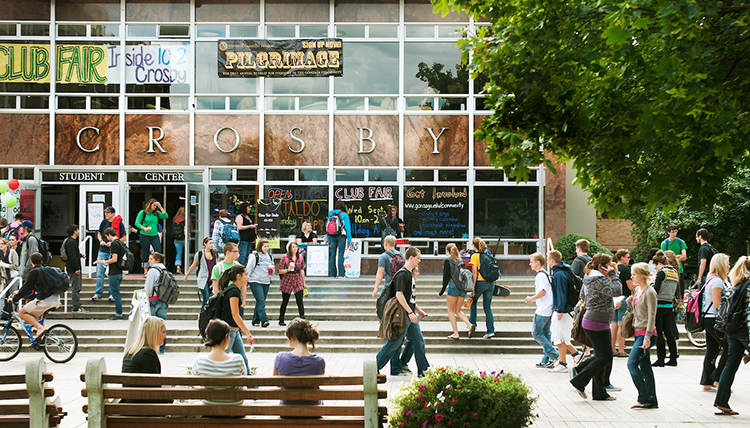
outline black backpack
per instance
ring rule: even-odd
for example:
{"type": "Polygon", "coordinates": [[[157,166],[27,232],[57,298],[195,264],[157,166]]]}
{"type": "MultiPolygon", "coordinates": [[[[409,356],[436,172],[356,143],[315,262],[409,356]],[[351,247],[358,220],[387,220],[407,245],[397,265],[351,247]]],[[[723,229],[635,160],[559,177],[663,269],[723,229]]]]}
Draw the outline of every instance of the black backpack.
{"type": "Polygon", "coordinates": [[[493,282],[499,279],[499,266],[496,258],[485,253],[481,252],[479,256],[480,262],[479,274],[483,277],[484,281],[493,282]]]}
{"type": "Polygon", "coordinates": [[[174,304],[178,300],[180,292],[179,287],[175,278],[171,272],[166,269],[159,267],[153,267],[160,272],[157,282],[156,288],[154,291],[154,295],[158,297],[159,300],[170,305],[174,304]]]}
{"type": "Polygon", "coordinates": [[[718,310],[716,315],[714,327],[718,331],[727,334],[731,334],[741,330],[747,327],[747,303],[745,299],[750,280],[747,280],[735,286],[727,288],[722,294],[718,310]]]}
{"type": "Polygon", "coordinates": [[[119,245],[115,242],[118,242],[122,250],[122,257],[118,257],[118,261],[116,262],[120,268],[124,271],[129,271],[133,269],[135,261],[135,257],[128,247],[124,244],[118,239],[114,240],[116,241],[112,241],[112,245],[119,245]]]}
{"type": "Polygon", "coordinates": [[[223,307],[223,297],[226,292],[233,287],[237,288],[235,284],[231,284],[216,295],[209,298],[205,306],[201,310],[198,320],[199,333],[205,341],[206,335],[205,330],[211,320],[221,318],[223,307]]]}
{"type": "MultiPolygon", "coordinates": [[[[575,307],[579,301],[580,294],[582,287],[582,279],[573,273],[569,266],[563,266],[559,269],[566,273],[567,277],[566,303],[572,308],[576,308],[575,307]]],[[[553,277],[554,281],[554,274],[553,277]]]]}
{"type": "Polygon", "coordinates": [[[43,284],[37,284],[37,290],[41,296],[48,295],[43,298],[45,298],[55,294],[62,294],[67,291],[70,285],[69,276],[59,268],[55,267],[42,267],[45,276],[45,280],[43,284]]]}
{"type": "Polygon", "coordinates": [[[174,240],[181,240],[185,239],[185,221],[181,221],[183,222],[174,222],[172,228],[172,236],[174,240]]]}
{"type": "Polygon", "coordinates": [[[384,309],[385,305],[389,300],[395,296],[395,292],[393,290],[393,285],[396,275],[402,272],[406,272],[410,276],[413,274],[405,268],[402,267],[393,275],[392,280],[384,289],[381,294],[378,298],[376,304],[376,312],[379,319],[382,319],[384,309]]]}
{"type": "Polygon", "coordinates": [[[67,243],[69,239],[72,239],[70,237],[66,237],[63,242],[60,251],[61,259],[63,262],[67,262],[69,257],[67,253],[66,246],[67,243]]]}

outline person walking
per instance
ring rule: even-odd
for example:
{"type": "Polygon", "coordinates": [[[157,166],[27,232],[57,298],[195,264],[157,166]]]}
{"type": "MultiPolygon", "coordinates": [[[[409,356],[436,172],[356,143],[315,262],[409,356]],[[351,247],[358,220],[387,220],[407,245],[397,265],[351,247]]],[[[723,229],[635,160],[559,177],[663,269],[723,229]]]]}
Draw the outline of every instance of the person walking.
{"type": "Polygon", "coordinates": [[[633,327],[635,339],[629,355],[627,366],[633,381],[638,391],[637,403],[630,408],[658,409],[658,401],[656,396],[655,381],[650,359],[651,340],[655,332],[655,323],[657,308],[657,293],[649,284],[651,273],[647,263],[638,263],[632,266],[632,279],[628,284],[628,288],[636,292],[627,298],[626,303],[633,311],[633,327]]]}
{"type": "Polygon", "coordinates": [[[718,253],[712,257],[706,282],[703,288],[703,305],[701,310],[704,315],[702,325],[705,331],[706,343],[706,348],[703,363],[703,368],[700,383],[706,391],[716,390],[719,384],[719,380],[727,361],[727,339],[725,335],[717,331],[714,326],[721,297],[724,290],[730,267],[728,254],[718,253]],[[724,350],[717,366],[715,362],[722,347],[724,350]]]}
{"type": "Polygon", "coordinates": [[[657,334],[657,360],[651,365],[655,367],[677,366],[677,352],[673,326],[675,323],[673,308],[673,299],[678,291],[679,283],[679,276],[677,271],[668,263],[666,255],[660,249],[653,258],[657,271],[656,278],[654,282],[654,290],[658,293],[656,326],[657,334]],[[670,357],[669,361],[665,362],[666,356],[665,341],[670,351],[670,357]]]}
{"type": "Polygon", "coordinates": [[[536,303],[536,309],[533,320],[532,337],[543,347],[543,357],[540,363],[535,364],[537,368],[553,368],[559,357],[559,353],[552,344],[551,337],[551,321],[553,313],[553,295],[552,288],[548,273],[542,268],[546,263],[546,258],[540,253],[537,252],[530,255],[529,267],[535,272],[535,289],[536,295],[525,297],[525,303],[529,304],[536,303]]]}
{"type": "Polygon", "coordinates": [[[456,340],[460,338],[457,325],[457,318],[461,319],[466,325],[468,332],[473,332],[475,325],[471,323],[461,309],[464,303],[467,292],[459,290],[455,283],[455,278],[458,274],[458,270],[463,268],[464,263],[460,257],[457,246],[452,243],[446,244],[446,253],[447,257],[444,262],[443,269],[443,285],[441,291],[437,294],[440,298],[448,288],[448,295],[446,299],[448,314],[453,334],[446,338],[456,340]]]}
{"type": "Polygon", "coordinates": [[[254,251],[248,258],[248,262],[247,269],[249,273],[249,279],[248,286],[252,293],[255,300],[255,304],[253,312],[252,325],[256,327],[261,326],[266,329],[270,324],[266,311],[266,302],[270,287],[271,277],[274,270],[274,262],[272,257],[269,253],[269,249],[270,245],[268,239],[262,238],[257,243],[258,251],[254,251]]]}
{"type": "Polygon", "coordinates": [[[246,266],[248,262],[248,255],[254,250],[253,246],[257,238],[256,229],[257,231],[257,223],[254,222],[251,214],[252,208],[252,204],[244,202],[240,206],[238,211],[239,213],[235,219],[236,226],[239,232],[240,237],[240,241],[238,245],[239,251],[239,258],[238,260],[241,265],[246,266]]]}
{"type": "MultiPolygon", "coordinates": [[[[254,341],[253,337],[246,326],[240,312],[240,305],[243,301],[241,290],[247,288],[248,276],[246,267],[236,264],[224,271],[218,281],[218,288],[222,295],[222,302],[220,319],[227,323],[230,327],[230,342],[227,348],[227,353],[232,352],[241,355],[245,363],[246,373],[250,373],[248,361],[240,333],[241,330],[247,337],[247,341],[251,346],[254,341]]],[[[237,250],[235,244],[233,251],[237,250]]]]}
{"type": "Polygon", "coordinates": [[[227,253],[224,249],[225,240],[224,239],[224,226],[233,224],[229,217],[230,217],[229,211],[225,209],[221,209],[219,212],[219,218],[215,221],[213,225],[212,238],[214,242],[214,248],[220,253],[227,253]]]}
{"type": "Polygon", "coordinates": [[[344,255],[346,245],[351,242],[352,235],[350,218],[346,212],[346,207],[343,201],[337,201],[333,210],[329,211],[326,225],[326,230],[327,234],[326,239],[329,246],[329,276],[336,278],[345,278],[344,255]]]}
{"type": "Polygon", "coordinates": [[[108,320],[122,320],[122,302],[120,290],[120,285],[122,281],[123,272],[118,261],[122,260],[125,254],[125,248],[123,243],[117,239],[117,234],[114,228],[110,227],[103,232],[110,243],[110,257],[106,260],[97,260],[97,264],[109,266],[108,282],[110,298],[115,304],[115,315],[108,320]]]}
{"type": "MultiPolygon", "coordinates": [[[[469,323],[476,327],[477,323],[477,306],[479,297],[482,297],[483,303],[483,309],[486,320],[486,330],[483,339],[490,339],[495,336],[494,319],[491,306],[494,290],[494,284],[485,280],[479,272],[481,265],[481,255],[487,251],[487,245],[481,238],[475,237],[472,242],[475,253],[471,255],[472,272],[474,284],[474,289],[471,293],[472,301],[470,309],[469,323]]],[[[469,337],[474,333],[471,329],[469,337]]]]}
{"type": "Polygon", "coordinates": [[[209,236],[203,239],[203,250],[196,252],[191,265],[186,272],[183,280],[188,282],[188,275],[192,272],[194,268],[198,267],[197,278],[197,284],[199,288],[199,293],[202,301],[201,310],[205,306],[209,298],[212,294],[213,285],[210,277],[218,260],[218,253],[213,247],[213,241],[209,236]]]}
{"type": "Polygon", "coordinates": [[[26,279],[28,270],[32,269],[30,258],[31,255],[39,252],[39,240],[33,234],[33,224],[30,220],[25,220],[20,224],[19,232],[23,234],[23,238],[21,238],[21,249],[19,265],[19,273],[25,281],[26,279]]]}
{"type": "MultiPolygon", "coordinates": [[[[145,284],[145,290],[148,297],[149,295],[150,315],[159,317],[165,321],[168,311],[168,303],[159,299],[158,295],[158,288],[160,284],[160,279],[162,272],[166,271],[166,267],[164,263],[164,255],[158,252],[154,252],[150,254],[148,259],[150,267],[147,273],[145,284]]],[[[159,350],[160,354],[165,354],[166,339],[160,346],[159,350]]]]}
{"type": "Polygon", "coordinates": [[[72,302],[72,312],[77,313],[83,313],[87,312],[81,305],[80,301],[81,281],[81,258],[85,258],[85,255],[80,252],[78,244],[78,239],[80,231],[78,225],[72,224],[67,227],[68,238],[65,239],[62,246],[65,250],[67,258],[66,262],[66,271],[70,279],[72,302]]]}
{"type": "MultiPolygon", "coordinates": [[[[114,207],[110,206],[103,211],[105,219],[100,223],[97,235],[99,242],[99,247],[97,255],[97,261],[109,260],[111,252],[110,250],[112,243],[105,234],[105,230],[111,227],[116,231],[116,238],[123,243],[127,242],[127,231],[121,216],[117,215],[114,207]]],[[[103,295],[104,278],[106,270],[106,264],[97,263],[96,273],[97,277],[94,294],[91,299],[93,301],[98,301],[103,295]]],[[[109,300],[113,302],[113,298],[110,293],[109,300]]]]}
{"type": "Polygon", "coordinates": [[[299,254],[299,249],[296,242],[289,242],[287,245],[287,252],[280,261],[278,269],[280,277],[280,290],[282,293],[282,302],[280,310],[279,321],[279,326],[285,326],[284,318],[286,310],[291,294],[294,294],[298,309],[299,317],[305,319],[304,300],[306,287],[304,269],[304,261],[299,254]]]}
{"type": "Polygon", "coordinates": [[[384,252],[385,250],[384,241],[387,236],[392,236],[396,237],[400,228],[397,218],[393,217],[393,206],[387,205],[384,210],[384,213],[378,217],[378,225],[381,231],[381,247],[384,252]]]}
{"type": "MultiPolygon", "coordinates": [[[[616,251],[614,258],[621,283],[623,289],[621,294],[624,300],[631,295],[630,291],[632,287],[631,271],[629,266],[630,262],[630,252],[624,248],[616,251]]],[[[614,318],[611,323],[612,343],[613,354],[618,357],[629,357],[625,350],[625,339],[620,333],[620,327],[623,316],[627,310],[627,305],[621,304],[615,311],[614,318]]]]}
{"type": "Polygon", "coordinates": [[[185,210],[184,206],[181,206],[172,220],[172,236],[175,249],[175,260],[176,274],[182,274],[183,256],[185,246],[186,228],[186,223],[185,210]]]}
{"type": "Polygon", "coordinates": [[[585,300],[586,311],[583,317],[582,327],[594,350],[594,357],[581,362],[577,367],[570,366],[571,384],[582,397],[586,399],[585,387],[592,381],[592,398],[596,401],[612,401],[617,398],[609,395],[607,391],[609,384],[609,374],[612,368],[613,356],[611,342],[610,320],[613,318],[615,309],[612,298],[622,295],[622,286],[610,255],[597,253],[586,266],[581,295],[585,300]]]}
{"type": "Polygon", "coordinates": [[[158,225],[160,220],[164,220],[169,217],[163,206],[155,198],[151,198],[144,204],[144,209],[139,212],[136,218],[135,226],[139,231],[142,254],[142,266],[144,270],[145,277],[149,268],[148,259],[152,247],[154,252],[162,253],[162,244],[159,235],[158,225]]]}
{"type": "Polygon", "coordinates": [[[573,322],[572,313],[574,309],[567,300],[568,275],[566,272],[571,267],[563,262],[561,252],[554,250],[547,253],[547,258],[552,271],[552,287],[553,311],[550,328],[552,342],[557,347],[559,358],[557,364],[553,367],[549,368],[549,371],[555,373],[569,373],[567,361],[566,352],[569,352],[573,358],[573,364],[583,357],[583,353],[578,351],[572,344],[571,330],[573,322]]]}

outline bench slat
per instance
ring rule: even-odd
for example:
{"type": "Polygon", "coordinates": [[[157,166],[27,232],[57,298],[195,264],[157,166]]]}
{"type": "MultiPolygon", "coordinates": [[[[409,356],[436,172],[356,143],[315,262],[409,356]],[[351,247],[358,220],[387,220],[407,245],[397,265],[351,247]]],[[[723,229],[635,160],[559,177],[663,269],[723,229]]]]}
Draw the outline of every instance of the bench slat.
{"type": "MultiPolygon", "coordinates": [[[[303,389],[297,390],[283,389],[239,389],[217,390],[202,388],[149,388],[124,387],[120,388],[103,388],[104,398],[117,398],[151,400],[179,399],[242,400],[335,400],[362,401],[364,397],[364,391],[353,389],[349,390],[333,389],[303,389]]],[[[378,390],[378,399],[387,399],[387,390],[378,390]]],[[[83,396],[88,396],[82,392],[83,396]]]]}
{"type": "Polygon", "coordinates": [[[266,417],[250,418],[146,418],[111,416],[107,420],[107,428],[121,428],[144,427],[162,425],[167,425],[171,428],[194,428],[198,426],[202,428],[219,428],[227,426],[244,426],[249,425],[255,428],[295,428],[311,426],[345,428],[364,428],[364,417],[350,418],[329,418],[295,419],[266,417]]]}
{"type": "MultiPolygon", "coordinates": [[[[228,416],[263,415],[295,417],[342,416],[364,416],[364,406],[320,406],[286,405],[282,406],[275,404],[270,406],[254,405],[220,405],[186,404],[173,405],[169,404],[151,404],[135,403],[119,404],[109,403],[104,406],[106,415],[158,416],[176,415],[199,416],[228,416]]],[[[380,414],[387,414],[387,407],[379,407],[380,414]]]]}
{"type": "MultiPolygon", "coordinates": [[[[0,404],[0,415],[29,415],[29,403],[20,403],[18,404],[0,404]]],[[[56,405],[53,403],[46,403],[46,414],[57,414],[58,412],[56,405]]]]}
{"type": "MultiPolygon", "coordinates": [[[[25,387],[23,389],[19,388],[9,389],[4,389],[0,390],[0,400],[21,399],[25,399],[29,398],[28,391],[25,387]]],[[[55,394],[53,388],[48,387],[44,389],[44,397],[53,397],[55,394]]]]}
{"type": "MultiPolygon", "coordinates": [[[[26,379],[25,374],[18,374],[16,375],[0,375],[0,384],[21,384],[26,385],[26,379]]],[[[49,382],[53,380],[53,376],[52,373],[45,372],[42,377],[44,382],[49,382]]]]}
{"type": "MultiPolygon", "coordinates": [[[[363,385],[363,376],[306,376],[302,377],[290,376],[272,376],[268,377],[256,376],[239,376],[221,377],[199,376],[168,376],[144,374],[112,374],[102,373],[102,384],[126,384],[130,386],[195,385],[202,386],[245,386],[249,387],[262,386],[302,387],[321,386],[363,385]]],[[[386,383],[386,375],[378,375],[377,383],[386,383]]]]}
{"type": "Polygon", "coordinates": [[[29,428],[29,416],[12,416],[0,415],[0,425],[4,428],[29,428]]]}

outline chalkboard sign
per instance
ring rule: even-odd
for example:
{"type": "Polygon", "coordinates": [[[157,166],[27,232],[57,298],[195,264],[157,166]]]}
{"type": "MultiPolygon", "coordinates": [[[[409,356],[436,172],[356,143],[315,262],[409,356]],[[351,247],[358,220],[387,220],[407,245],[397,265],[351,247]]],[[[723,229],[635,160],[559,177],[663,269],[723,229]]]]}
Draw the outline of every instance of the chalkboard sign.
{"type": "Polygon", "coordinates": [[[346,210],[350,218],[353,237],[363,238],[370,237],[381,237],[381,232],[378,218],[384,214],[385,207],[389,205],[397,205],[398,191],[398,187],[394,186],[362,186],[360,187],[334,187],[334,193],[335,201],[343,201],[346,205],[346,210]]]}
{"type": "Polygon", "coordinates": [[[280,236],[279,232],[280,226],[280,212],[281,201],[277,199],[262,199],[258,201],[257,207],[258,221],[256,233],[259,238],[265,238],[269,240],[270,248],[274,248],[278,249],[280,246],[279,240],[280,236]]]}
{"type": "Polygon", "coordinates": [[[419,238],[468,238],[468,187],[413,186],[405,188],[404,212],[405,230],[405,236],[419,238]]]}
{"type": "Polygon", "coordinates": [[[280,201],[279,211],[280,223],[280,236],[285,238],[291,235],[301,236],[301,222],[306,221],[311,223],[313,229],[318,236],[323,236],[328,212],[328,198],[329,194],[327,186],[285,186],[268,188],[265,193],[266,198],[280,201]]]}

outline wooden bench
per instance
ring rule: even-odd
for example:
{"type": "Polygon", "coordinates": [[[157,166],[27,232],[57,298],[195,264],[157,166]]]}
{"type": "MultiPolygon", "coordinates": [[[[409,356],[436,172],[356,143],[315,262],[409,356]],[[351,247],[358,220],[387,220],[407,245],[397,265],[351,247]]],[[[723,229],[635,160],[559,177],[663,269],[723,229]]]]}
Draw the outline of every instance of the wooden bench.
{"type": "Polygon", "coordinates": [[[377,384],[385,383],[386,377],[377,373],[376,360],[365,360],[363,364],[363,376],[303,376],[296,377],[278,376],[235,376],[231,377],[177,376],[106,373],[104,358],[92,358],[87,361],[86,371],[80,378],[87,384],[81,394],[89,400],[83,411],[88,414],[88,428],[146,427],[159,425],[173,427],[211,427],[249,425],[256,427],[298,427],[302,426],[335,427],[380,427],[387,422],[387,407],[378,405],[378,400],[387,398],[387,391],[378,389],[377,384]],[[323,400],[323,405],[280,405],[278,400],[323,400]],[[237,405],[208,405],[199,400],[249,400],[237,405]],[[118,403],[115,399],[133,399],[150,401],[153,403],[118,403]],[[162,404],[152,402],[174,399],[174,403],[162,404]],[[226,387],[242,389],[209,389],[209,387],[226,387]],[[321,389],[293,389],[293,388],[319,388],[321,389]]]}
{"type": "Polygon", "coordinates": [[[7,375],[0,375],[0,400],[10,400],[10,404],[3,401],[0,405],[0,427],[20,427],[41,428],[56,427],[67,413],[62,411],[59,397],[53,400],[49,399],[55,395],[53,388],[46,386],[54,377],[51,373],[45,372],[46,365],[42,357],[37,360],[27,360],[25,374],[7,375]]]}

